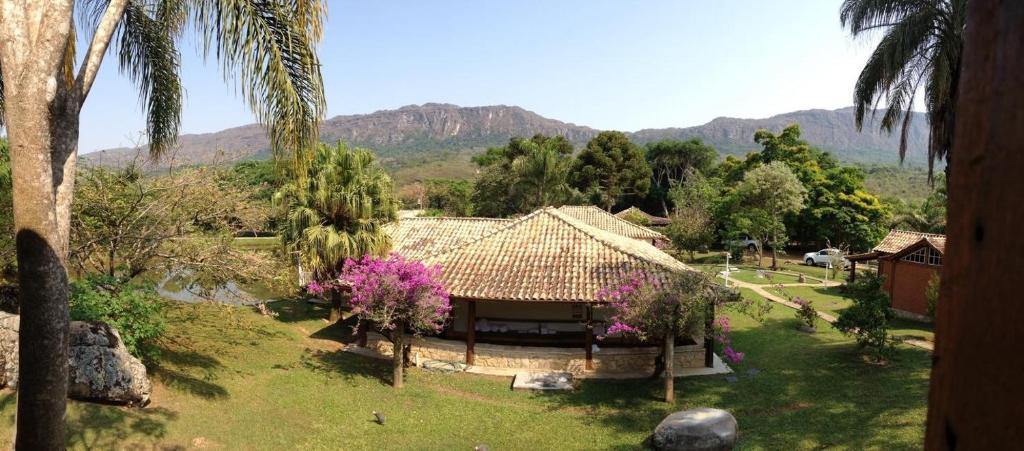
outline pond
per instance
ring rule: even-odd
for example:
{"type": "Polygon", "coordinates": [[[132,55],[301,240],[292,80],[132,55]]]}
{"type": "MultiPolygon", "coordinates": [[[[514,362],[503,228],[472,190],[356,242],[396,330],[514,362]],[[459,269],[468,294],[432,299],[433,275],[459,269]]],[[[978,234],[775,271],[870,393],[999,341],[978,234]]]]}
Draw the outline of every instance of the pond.
{"type": "MultiPolygon", "coordinates": [[[[160,296],[167,299],[186,303],[215,302],[233,305],[252,305],[288,297],[289,293],[281,287],[268,283],[242,283],[235,281],[229,281],[221,286],[211,286],[195,281],[190,271],[171,271],[148,278],[156,283],[157,290],[160,296]]],[[[235,238],[235,247],[279,254],[277,246],[279,242],[276,237],[270,238],[235,238]]],[[[293,286],[297,286],[298,282],[297,275],[293,268],[289,273],[293,286]]]]}

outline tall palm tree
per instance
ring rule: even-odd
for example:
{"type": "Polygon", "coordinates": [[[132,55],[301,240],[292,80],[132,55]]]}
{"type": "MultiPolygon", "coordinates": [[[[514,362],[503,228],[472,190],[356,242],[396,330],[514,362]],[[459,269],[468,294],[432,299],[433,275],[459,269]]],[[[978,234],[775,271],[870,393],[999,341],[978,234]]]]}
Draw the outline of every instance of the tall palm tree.
{"type": "Polygon", "coordinates": [[[516,158],[512,163],[512,170],[516,180],[512,190],[522,196],[528,210],[544,207],[566,199],[571,191],[568,180],[571,161],[559,152],[554,143],[550,142],[539,144],[526,141],[527,153],[516,158]]]}
{"type": "Polygon", "coordinates": [[[205,54],[220,64],[226,79],[237,78],[242,93],[260,122],[267,126],[274,154],[301,164],[304,158],[291,150],[305,148],[318,139],[317,130],[325,105],[316,44],[321,39],[325,4],[317,0],[0,0],[0,109],[10,142],[12,177],[16,188],[13,200],[22,315],[19,352],[34,358],[21,360],[18,398],[16,447],[20,449],[63,449],[67,385],[68,315],[67,257],[80,113],[106,55],[112,53],[121,72],[136,85],[146,114],[150,155],[160,156],[175,143],[179,128],[182,100],[179,45],[192,33],[205,54]],[[79,33],[91,42],[82,56],[75,47],[79,33]]]}
{"type": "Polygon", "coordinates": [[[301,263],[313,272],[315,280],[323,280],[336,276],[347,258],[357,258],[365,255],[384,256],[391,248],[391,242],[382,225],[397,219],[397,203],[391,179],[375,161],[372,153],[364,149],[350,149],[340,141],[336,146],[319,145],[302,174],[290,170],[289,179],[274,196],[274,202],[286,211],[282,235],[283,242],[290,251],[298,253],[301,263]]]}
{"type": "Polygon", "coordinates": [[[905,157],[912,106],[919,87],[924,86],[924,98],[930,129],[928,152],[930,178],[935,160],[948,158],[952,145],[957,100],[956,93],[959,78],[968,0],[845,0],[841,6],[840,19],[843,27],[848,27],[854,37],[884,29],[884,35],[860,74],[855,87],[854,95],[857,128],[862,128],[865,114],[884,100],[888,104],[880,122],[880,128],[891,133],[897,126],[901,127],[899,153],[901,160],[905,157]]]}

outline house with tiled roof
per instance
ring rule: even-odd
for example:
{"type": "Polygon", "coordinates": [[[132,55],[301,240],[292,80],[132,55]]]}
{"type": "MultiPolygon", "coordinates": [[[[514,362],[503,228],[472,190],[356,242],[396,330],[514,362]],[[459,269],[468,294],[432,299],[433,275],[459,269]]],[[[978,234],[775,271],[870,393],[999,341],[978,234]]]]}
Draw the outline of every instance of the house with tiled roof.
{"type": "Polygon", "coordinates": [[[645,219],[651,227],[658,228],[667,226],[671,221],[670,219],[663,217],[652,215],[634,206],[631,206],[615,214],[615,216],[624,219],[632,215],[637,215],[645,219]]]}
{"type": "Polygon", "coordinates": [[[849,256],[851,263],[851,281],[856,277],[856,262],[878,260],[878,273],[884,280],[883,287],[889,293],[893,309],[904,316],[924,319],[927,314],[926,290],[931,279],[941,274],[946,239],[944,235],[898,230],[893,230],[868,253],[849,256]]]}
{"type": "Polygon", "coordinates": [[[591,226],[623,236],[637,240],[643,241],[659,247],[665,247],[670,242],[663,234],[649,228],[628,221],[595,206],[588,205],[586,206],[563,206],[558,208],[562,213],[591,226]]]}
{"type": "MultiPolygon", "coordinates": [[[[596,336],[604,336],[611,311],[597,295],[602,288],[622,285],[639,271],[664,281],[675,273],[694,270],[649,243],[589,224],[560,208],[548,207],[514,220],[496,220],[476,218],[409,218],[388,226],[397,253],[442,267],[439,279],[449,293],[453,308],[449,324],[439,336],[411,338],[413,355],[426,359],[452,361],[488,368],[525,368],[583,373],[589,371],[636,373],[651,371],[658,349],[625,336],[612,336],[596,342],[596,336]]],[[[676,363],[680,368],[704,367],[709,358],[703,336],[677,340],[676,363]]],[[[386,339],[368,339],[368,346],[390,352],[386,339]]]]}

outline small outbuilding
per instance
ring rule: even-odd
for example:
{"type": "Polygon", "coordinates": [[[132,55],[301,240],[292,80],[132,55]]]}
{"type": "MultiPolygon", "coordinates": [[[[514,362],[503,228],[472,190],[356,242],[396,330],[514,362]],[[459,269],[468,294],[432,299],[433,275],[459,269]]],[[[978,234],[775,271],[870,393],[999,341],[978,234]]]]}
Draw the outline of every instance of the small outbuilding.
{"type": "Polygon", "coordinates": [[[595,206],[588,205],[586,206],[564,206],[557,208],[561,213],[588,225],[629,238],[649,243],[659,248],[665,248],[670,244],[670,240],[661,233],[650,228],[635,224],[595,206]]]}
{"type": "Polygon", "coordinates": [[[851,264],[851,281],[856,279],[856,263],[874,260],[878,260],[878,274],[884,278],[883,288],[889,293],[892,307],[900,314],[919,319],[925,319],[928,312],[926,294],[927,287],[933,277],[938,277],[941,273],[945,244],[945,235],[898,230],[893,230],[870,252],[847,257],[851,264]]]}
{"type": "Polygon", "coordinates": [[[620,218],[625,219],[629,216],[634,215],[638,215],[646,219],[650,227],[657,228],[665,227],[672,222],[669,218],[652,215],[634,206],[632,206],[614,214],[620,218]]]}

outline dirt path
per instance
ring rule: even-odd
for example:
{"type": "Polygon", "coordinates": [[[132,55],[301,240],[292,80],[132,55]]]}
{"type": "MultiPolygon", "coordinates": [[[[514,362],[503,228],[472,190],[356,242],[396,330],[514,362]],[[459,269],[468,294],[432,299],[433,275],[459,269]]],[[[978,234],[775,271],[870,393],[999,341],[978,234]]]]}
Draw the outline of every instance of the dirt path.
{"type": "MultiPolygon", "coordinates": [[[[754,284],[732,279],[727,282],[729,282],[730,286],[749,289],[769,300],[794,309],[799,309],[800,306],[780,296],[769,292],[765,287],[778,287],[821,286],[828,287],[841,285],[839,282],[831,281],[826,281],[820,284],[810,283],[777,284],[769,285],[754,284]]],[[[928,341],[913,339],[905,339],[903,343],[916,347],[930,351],[934,350],[934,344],[928,341]]],[[[819,311],[817,313],[820,318],[830,323],[836,322],[836,317],[830,314],[819,311]]],[[[721,273],[717,276],[721,278],[721,273]]]]}

